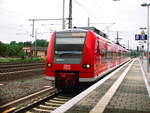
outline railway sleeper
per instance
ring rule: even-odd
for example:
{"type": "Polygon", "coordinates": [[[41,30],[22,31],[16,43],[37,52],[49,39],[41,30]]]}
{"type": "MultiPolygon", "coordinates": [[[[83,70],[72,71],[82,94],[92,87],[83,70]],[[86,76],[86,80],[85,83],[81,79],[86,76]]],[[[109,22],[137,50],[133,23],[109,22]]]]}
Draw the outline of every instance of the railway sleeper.
{"type": "Polygon", "coordinates": [[[53,103],[58,103],[63,104],[66,102],[62,101],[52,100],[54,99],[47,101],[53,103]]]}
{"type": "Polygon", "coordinates": [[[39,105],[39,108],[41,108],[53,110],[57,108],[56,106],[51,106],[43,105],[39,105]]]}
{"type": "Polygon", "coordinates": [[[36,112],[40,113],[41,111],[41,113],[45,112],[49,113],[53,111],[54,110],[48,110],[37,108],[33,108],[34,112],[33,110],[33,113],[38,113],[36,112]]]}
{"type": "Polygon", "coordinates": [[[67,101],[71,99],[69,98],[67,99],[55,97],[54,100],[65,101],[67,101]]]}
{"type": "Polygon", "coordinates": [[[72,97],[60,96],[60,95],[56,97],[58,98],[67,99],[71,99],[72,97]]]}
{"type": "Polygon", "coordinates": [[[56,106],[58,107],[62,105],[61,103],[57,103],[45,102],[45,105],[56,106]]]}

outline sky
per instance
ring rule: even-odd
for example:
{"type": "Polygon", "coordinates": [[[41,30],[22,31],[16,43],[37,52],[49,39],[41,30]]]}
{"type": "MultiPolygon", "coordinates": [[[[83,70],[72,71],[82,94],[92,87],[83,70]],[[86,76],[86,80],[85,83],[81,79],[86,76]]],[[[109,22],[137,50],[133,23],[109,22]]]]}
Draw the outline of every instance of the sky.
{"type": "MultiPolygon", "coordinates": [[[[147,11],[146,7],[141,7],[140,5],[145,2],[149,3],[149,0],[122,0],[118,1],[108,0],[73,0],[72,12],[73,20],[73,26],[82,27],[86,27],[88,24],[88,17],[90,20],[90,26],[95,27],[108,34],[110,40],[114,41],[117,36],[117,31],[119,34],[119,38],[121,38],[120,43],[127,47],[129,41],[129,48],[135,49],[139,43],[138,41],[135,41],[135,34],[140,34],[141,32],[140,27],[147,27],[147,11]]],[[[31,37],[32,27],[32,22],[28,19],[55,19],[62,18],[63,8],[63,0],[0,0],[0,41],[4,43],[10,43],[11,41],[22,42],[29,41],[33,41],[36,39],[33,37],[31,37]]],[[[52,31],[58,30],[62,29],[62,20],[51,20],[47,21],[35,21],[35,31],[37,34],[37,39],[42,39],[49,40],[52,31]]],[[[65,18],[68,18],[69,12],[69,0],[65,0],[65,18]]],[[[66,21],[66,29],[67,25],[68,21],[66,21]]]]}

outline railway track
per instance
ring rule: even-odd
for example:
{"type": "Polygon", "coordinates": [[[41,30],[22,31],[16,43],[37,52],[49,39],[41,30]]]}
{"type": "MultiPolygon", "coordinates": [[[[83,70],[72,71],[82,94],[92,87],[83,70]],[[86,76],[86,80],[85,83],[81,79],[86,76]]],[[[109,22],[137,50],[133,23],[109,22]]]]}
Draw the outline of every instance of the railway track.
{"type": "Polygon", "coordinates": [[[14,80],[21,77],[25,77],[33,75],[42,74],[44,73],[45,65],[45,63],[41,63],[41,62],[39,63],[24,63],[26,64],[20,63],[15,64],[13,63],[8,63],[4,65],[3,66],[0,62],[0,81],[4,81],[9,80],[15,79],[14,80]]]}
{"type": "Polygon", "coordinates": [[[4,73],[17,71],[26,70],[32,69],[41,68],[45,66],[45,63],[30,63],[28,64],[18,64],[14,65],[14,64],[9,65],[11,64],[5,65],[0,65],[0,74],[3,74],[4,73]]]}
{"type": "Polygon", "coordinates": [[[4,68],[16,66],[25,66],[39,64],[46,64],[43,62],[36,62],[34,63],[0,63],[0,67],[3,68],[4,66],[4,68]]]}
{"type": "Polygon", "coordinates": [[[73,95],[68,95],[61,92],[63,91],[58,91],[58,93],[51,95],[45,99],[42,100],[38,102],[34,103],[31,105],[25,108],[15,111],[15,113],[49,113],[51,112],[60,106],[68,101],[75,96],[75,94],[73,95]]]}
{"type": "Polygon", "coordinates": [[[5,104],[0,106],[0,113],[8,113],[18,111],[18,112],[22,111],[22,109],[28,108],[30,106],[34,105],[42,100],[44,100],[48,98],[53,95],[55,95],[61,91],[59,91],[55,88],[53,87],[49,87],[47,88],[46,88],[42,90],[37,92],[24,97],[18,99],[5,104]]]}
{"type": "Polygon", "coordinates": [[[34,66],[20,67],[16,67],[4,69],[0,69],[0,74],[10,72],[20,71],[27,70],[40,68],[44,68],[45,65],[34,65],[34,66]]]}
{"type": "Polygon", "coordinates": [[[32,64],[31,65],[36,63],[37,64],[43,64],[45,62],[29,62],[31,63],[28,62],[23,62],[25,63],[21,62],[18,62],[14,63],[0,63],[0,67],[6,66],[17,65],[28,65],[32,64]]]}
{"type": "MultiPolygon", "coordinates": [[[[49,113],[56,109],[57,108],[64,104],[71,99],[81,92],[84,89],[80,89],[80,91],[76,91],[76,93],[72,93],[74,92],[72,90],[70,95],[70,90],[69,92],[67,91],[58,90],[54,88],[53,88],[51,92],[52,93],[47,96],[45,96],[45,97],[35,101],[31,101],[28,105],[26,105],[23,107],[19,108],[15,107],[15,103],[16,104],[23,102],[27,99],[30,99],[32,97],[36,98],[34,97],[38,94],[39,96],[39,93],[31,95],[28,96],[17,100],[13,102],[11,102],[5,105],[1,106],[0,107],[1,109],[8,108],[2,111],[4,112],[1,113],[13,113],[11,112],[16,113],[49,113]],[[14,107],[9,107],[9,106],[13,106],[14,107]]],[[[43,91],[42,93],[44,93],[43,91]]]]}

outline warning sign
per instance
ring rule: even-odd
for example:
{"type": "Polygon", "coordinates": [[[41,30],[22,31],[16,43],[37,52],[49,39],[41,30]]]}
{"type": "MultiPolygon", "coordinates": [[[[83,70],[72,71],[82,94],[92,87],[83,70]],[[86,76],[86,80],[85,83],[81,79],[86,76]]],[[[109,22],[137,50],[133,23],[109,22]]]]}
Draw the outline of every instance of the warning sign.
{"type": "Polygon", "coordinates": [[[145,33],[143,29],[141,32],[141,35],[145,35],[145,33]]]}

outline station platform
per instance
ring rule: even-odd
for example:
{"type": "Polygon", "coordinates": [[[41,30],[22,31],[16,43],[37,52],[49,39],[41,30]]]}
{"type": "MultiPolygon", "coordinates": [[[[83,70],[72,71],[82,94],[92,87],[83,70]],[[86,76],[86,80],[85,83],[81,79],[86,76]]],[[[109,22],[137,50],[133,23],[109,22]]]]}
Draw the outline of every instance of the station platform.
{"type": "Polygon", "coordinates": [[[66,113],[150,113],[150,96],[148,91],[150,90],[146,78],[147,78],[142,67],[143,67],[139,59],[134,59],[134,60],[126,65],[117,72],[103,83],[101,85],[96,88],[82,99],[75,104],[71,107],[64,112],[66,113]],[[120,73],[124,72],[124,71],[127,73],[123,75],[122,81],[120,81],[120,86],[119,83],[115,83],[118,81],[118,78],[121,79],[120,74],[120,73]],[[130,67],[126,72],[126,67],[127,69],[129,66],[130,64],[131,66],[130,67]],[[116,89],[117,84],[118,86],[116,89]]]}

